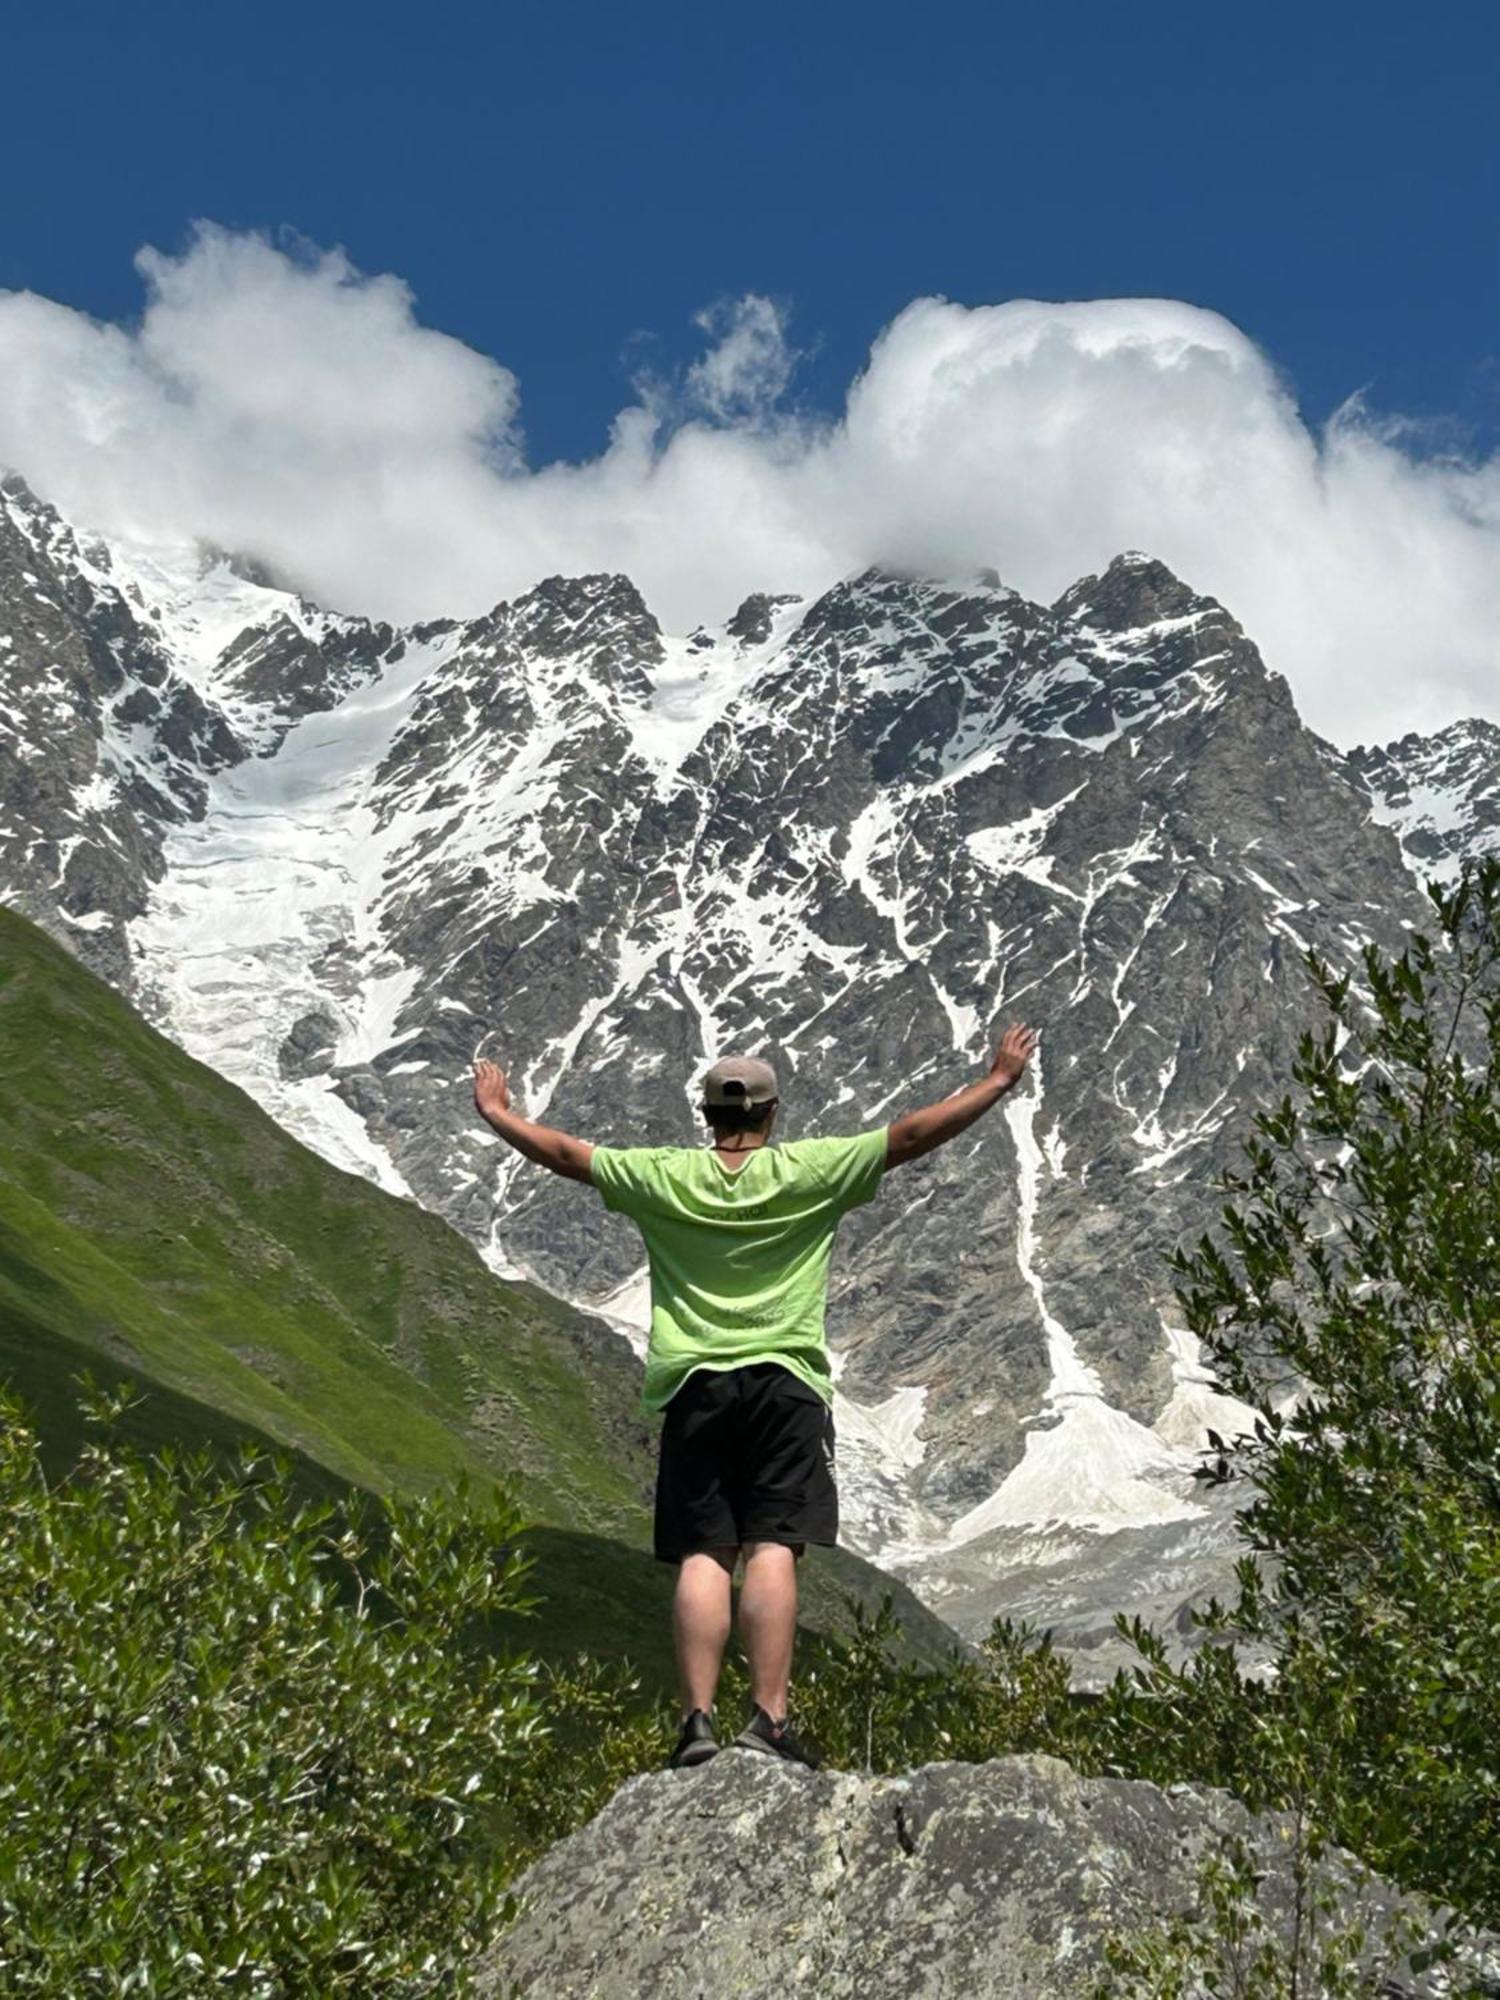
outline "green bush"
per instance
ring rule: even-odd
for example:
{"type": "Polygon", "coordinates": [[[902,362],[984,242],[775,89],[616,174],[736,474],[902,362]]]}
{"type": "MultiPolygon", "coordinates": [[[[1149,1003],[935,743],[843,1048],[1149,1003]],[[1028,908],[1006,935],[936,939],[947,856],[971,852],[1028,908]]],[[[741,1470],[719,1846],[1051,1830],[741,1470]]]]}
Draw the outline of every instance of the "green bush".
{"type": "Polygon", "coordinates": [[[945,1667],[922,1667],[903,1660],[900,1624],[888,1596],[873,1613],[849,1599],[850,1636],[820,1637],[805,1644],[793,1695],[799,1726],[834,1767],[872,1772],[895,1772],[933,1761],[974,1761],[1036,1749],[1056,1750],[1074,1737],[1074,1721],[1069,1702],[1069,1670],[1046,1639],[1008,1621],[999,1621],[974,1657],[955,1652],[945,1667]]]}
{"type": "Polygon", "coordinates": [[[533,1667],[483,1641],[488,1620],[524,1606],[517,1514],[506,1497],[466,1493],[375,1507],[298,1502],[280,1460],[135,1455],[108,1434],[123,1402],[92,1399],[92,1439],[68,1477],[49,1484],[20,1406],[0,1401],[0,1820],[0,1987],[9,1994],[158,1996],[404,1994],[457,1991],[458,1968],[506,1917],[505,1881],[514,1860],[490,1825],[541,1730],[533,1667]]]}
{"type": "Polygon", "coordinates": [[[649,1688],[628,1662],[604,1662],[582,1655],[569,1662],[541,1664],[536,1690],[545,1723],[530,1752],[509,1777],[504,1802],[494,1824],[516,1868],[556,1841],[590,1820],[628,1778],[664,1766],[677,1735],[677,1705],[649,1688]]]}
{"type": "Polygon", "coordinates": [[[1244,1791],[1307,1803],[1324,1827],[1378,1868],[1495,1924],[1500,1908],[1500,1247],[1500,865],[1485,862],[1448,891],[1430,889],[1438,935],[1414,935],[1396,960],[1367,948],[1362,991],[1309,957],[1328,1017],[1321,1033],[1304,1037],[1293,1074],[1299,1091],[1256,1119],[1243,1170],[1229,1177],[1222,1233],[1176,1259],[1183,1306],[1223,1386],[1262,1408],[1253,1435],[1224,1445],[1212,1476],[1248,1482],[1238,1601],[1208,1619],[1263,1659],[1269,1679],[1260,1689],[1222,1658],[1177,1676],[1153,1664],[1150,1692],[1187,1721],[1174,1749],[1185,1763],[1211,1743],[1210,1774],[1244,1791]]]}
{"type": "MultiPolygon", "coordinates": [[[[302,1499],[276,1456],[139,1453],[118,1435],[125,1395],[85,1394],[87,1445],[68,1475],[50,1482],[21,1405],[0,1395],[0,1498],[9,1524],[0,1564],[0,1985],[16,1994],[197,1996],[406,1995],[462,1991],[466,1966],[512,1913],[506,1885],[525,1862],[589,1818],[629,1776],[662,1766],[675,1734],[675,1709],[624,1662],[537,1663],[504,1650],[495,1622],[531,1608],[519,1518],[507,1497],[459,1486],[445,1496],[380,1504],[356,1492],[339,1501],[302,1499]]],[[[798,1713],[833,1764],[878,1771],[1056,1743],[1066,1728],[1067,1670],[1045,1643],[1002,1624],[979,1654],[933,1669],[909,1664],[890,1597],[873,1613],[848,1598],[849,1636],[805,1642],[798,1713]]],[[[720,1703],[726,1713],[745,1695],[744,1667],[730,1660],[720,1703]]]]}
{"type": "Polygon", "coordinates": [[[1428,1969],[1441,1957],[1450,1969],[1443,1986],[1453,2000],[1471,2000],[1477,1989],[1449,1953],[1428,1946],[1425,1926],[1415,1912],[1383,1903],[1357,1869],[1344,1864],[1315,1868],[1297,1829],[1292,1829],[1291,1879],[1277,1907],[1268,1907],[1263,1875],[1248,1841],[1222,1834],[1198,1864],[1193,1905],[1153,1925],[1111,1934],[1105,1945],[1106,1970],[1096,1988],[1096,2000],[1375,2000],[1410,1989],[1405,1976],[1428,1969]]]}

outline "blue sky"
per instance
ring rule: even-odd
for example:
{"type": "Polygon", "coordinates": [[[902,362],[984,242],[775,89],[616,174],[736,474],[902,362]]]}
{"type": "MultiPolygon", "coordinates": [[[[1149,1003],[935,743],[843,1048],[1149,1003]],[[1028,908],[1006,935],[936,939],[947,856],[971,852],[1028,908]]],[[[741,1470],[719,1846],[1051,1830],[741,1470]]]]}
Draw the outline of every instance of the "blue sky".
{"type": "Polygon", "coordinates": [[[139,312],[138,245],[181,249],[192,219],[294,230],[412,285],[422,319],[503,360],[519,377],[530,461],[597,453],[633,369],[672,370],[702,344],[691,316],[714,300],[758,290],[785,304],[801,360],[795,390],[809,406],[835,409],[879,329],[914,296],[935,293],[966,303],[1158,294],[1216,308],[1269,350],[1313,421],[1360,388],[1381,408],[1449,420],[1442,439],[1489,448],[1500,434],[1500,277],[1494,101],[1500,18],[1495,8],[1116,6],[657,5],[329,6],[76,5],[63,1],[6,15],[8,201],[0,215],[0,287],[29,288],[107,318],[139,312]]]}
{"type": "Polygon", "coordinates": [[[6,18],[6,204],[0,210],[0,458],[80,526],[144,548],[239,550],[318,603],[400,621],[476,613],[554,573],[628,572],[669,632],[723,620],[752,589],[814,593],[870,564],[959,580],[986,566],[1039,602],[1130,548],[1146,550],[1239,616],[1317,728],[1348,742],[1500,711],[1500,259],[1496,242],[1500,10],[1474,7],[951,4],[547,5],[100,5],[57,0],[6,18]]]}

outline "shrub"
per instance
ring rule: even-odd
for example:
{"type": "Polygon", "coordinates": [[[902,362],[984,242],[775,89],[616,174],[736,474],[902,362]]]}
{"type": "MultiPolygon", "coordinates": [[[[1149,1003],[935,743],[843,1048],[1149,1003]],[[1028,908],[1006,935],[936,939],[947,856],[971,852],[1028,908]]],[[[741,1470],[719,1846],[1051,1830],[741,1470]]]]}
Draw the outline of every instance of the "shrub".
{"type": "Polygon", "coordinates": [[[538,1670],[536,1691],[545,1722],[530,1751],[508,1779],[504,1803],[496,1815],[495,1828],[516,1868],[593,1817],[627,1778],[664,1766],[677,1734],[677,1709],[669,1697],[650,1689],[629,1662],[603,1662],[581,1654],[571,1661],[544,1663],[538,1670]]]}
{"type": "Polygon", "coordinates": [[[1260,1408],[1252,1433],[1216,1446],[1206,1478],[1246,1484],[1236,1594],[1199,1614],[1210,1642],[1184,1664],[1173,1664],[1155,1633],[1120,1622],[1141,1662],[1114,1684],[1089,1717],[1090,1755],[1101,1768],[1165,1782],[1187,1778],[1230,1787],[1253,1807],[1291,1809],[1314,1849],[1334,1839],[1403,1886],[1423,1890],[1492,1925],[1500,1920],[1500,1680],[1494,1669],[1500,1605],[1500,864],[1468,869],[1453,890],[1430,889],[1438,936],[1414,936],[1396,960],[1366,949],[1363,993],[1309,954],[1327,1023],[1300,1043],[1292,1094],[1256,1118],[1242,1168],[1226,1176],[1222,1230],[1174,1258],[1182,1306],[1223,1388],[1260,1408]]]}
{"type": "Polygon", "coordinates": [[[8,1993],[80,1997],[138,1991],[156,1996],[414,1994],[454,1990],[459,1967],[505,1918],[509,1855],[486,1824],[540,1730],[532,1667],[480,1639],[487,1620],[525,1604],[514,1506],[494,1492],[366,1505],[298,1502],[280,1459],[134,1454],[109,1435],[124,1398],[86,1397],[91,1435],[74,1470],[49,1483],[20,1406],[0,1398],[0,1782],[0,1986],[8,1993]]]}
{"type": "Polygon", "coordinates": [[[1326,1005],[1324,1030],[1303,1038],[1293,1075],[1299,1092],[1257,1118],[1244,1169],[1228,1177],[1222,1235],[1177,1258],[1182,1304],[1223,1386],[1262,1407],[1252,1435],[1224,1445],[1211,1476],[1248,1481],[1238,1601],[1208,1622],[1237,1630],[1269,1663],[1273,1692],[1156,1673],[1156,1692],[1210,1710],[1239,1709],[1242,1758],[1230,1781],[1304,1797],[1326,1827],[1375,1866],[1493,1923],[1500,1913],[1500,1393],[1500,864],[1469,868],[1454,889],[1430,888],[1438,936],[1414,935],[1397,959],[1366,948],[1363,994],[1310,954],[1307,964],[1326,1005]],[[1294,1405],[1267,1395],[1278,1384],[1294,1387],[1294,1405]]]}
{"type": "Polygon", "coordinates": [[[1069,1702],[1069,1670],[1046,1639],[1008,1621],[998,1621],[974,1656],[955,1652],[943,1666],[917,1666],[902,1658],[901,1628],[888,1595],[872,1613],[851,1597],[845,1600],[851,1628],[847,1636],[824,1635],[806,1642],[793,1694],[799,1725],[833,1766],[870,1772],[898,1772],[932,1760],[974,1761],[1073,1742],[1074,1728],[1069,1702]]]}
{"type": "Polygon", "coordinates": [[[1106,1970],[1096,1987],[1096,2000],[1376,2000],[1412,1989],[1406,1980],[1442,1960],[1448,1970],[1440,1990],[1467,2000],[1479,1991],[1451,1953],[1428,1946],[1426,1927],[1416,1913],[1384,1898],[1348,1864],[1316,1866],[1295,1827],[1289,1882],[1274,1908],[1266,1897],[1263,1871],[1246,1839],[1225,1834],[1209,1845],[1198,1866],[1193,1905],[1149,1926],[1110,1934],[1105,1945],[1106,1970]]]}

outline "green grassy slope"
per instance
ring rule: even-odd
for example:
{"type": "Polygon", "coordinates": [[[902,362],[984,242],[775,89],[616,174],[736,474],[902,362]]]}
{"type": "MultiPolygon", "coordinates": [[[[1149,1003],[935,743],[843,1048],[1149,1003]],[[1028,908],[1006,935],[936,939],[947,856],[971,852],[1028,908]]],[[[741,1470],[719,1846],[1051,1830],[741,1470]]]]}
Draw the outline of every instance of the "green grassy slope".
{"type": "MultiPolygon", "coordinates": [[[[33,1408],[55,1452],[70,1449],[78,1422],[68,1378],[87,1365],[103,1380],[132,1379],[148,1393],[130,1422],[142,1442],[262,1437],[292,1451],[305,1484],[352,1482],[379,1492],[421,1489],[459,1473],[507,1478],[536,1525],[537,1584],[548,1599],[536,1635],[545,1647],[592,1645],[664,1670],[668,1574],[647,1552],[653,1437],[636,1408],[639,1364],[608,1327],[530,1287],[502,1284],[441,1220],[329,1165],[291,1138],[243,1093],[163,1038],[34,926],[0,908],[0,1372],[33,1408]]],[[[842,1552],[808,1562],[804,1603],[809,1624],[836,1624],[838,1590],[895,1590],[919,1651],[930,1656],[952,1643],[950,1633],[880,1573],[842,1552]]]]}

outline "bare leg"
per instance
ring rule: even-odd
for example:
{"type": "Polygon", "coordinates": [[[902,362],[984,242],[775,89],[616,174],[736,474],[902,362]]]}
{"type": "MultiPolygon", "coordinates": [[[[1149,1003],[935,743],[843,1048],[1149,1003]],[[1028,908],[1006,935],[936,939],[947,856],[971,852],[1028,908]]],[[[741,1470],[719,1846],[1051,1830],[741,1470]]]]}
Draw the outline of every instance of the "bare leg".
{"type": "Polygon", "coordinates": [[[745,1546],[745,1569],[740,1600],[740,1630],[750,1666],[751,1697],[776,1723],[786,1719],[789,1679],[797,1616],[796,1554],[791,1547],[773,1543],[750,1543],[745,1546]]]}
{"type": "Polygon", "coordinates": [[[674,1635],[685,1716],[695,1709],[711,1711],[723,1655],[731,1629],[732,1580],[738,1550],[728,1547],[693,1552],[680,1563],[674,1599],[674,1635]]]}

